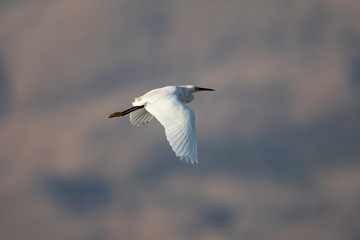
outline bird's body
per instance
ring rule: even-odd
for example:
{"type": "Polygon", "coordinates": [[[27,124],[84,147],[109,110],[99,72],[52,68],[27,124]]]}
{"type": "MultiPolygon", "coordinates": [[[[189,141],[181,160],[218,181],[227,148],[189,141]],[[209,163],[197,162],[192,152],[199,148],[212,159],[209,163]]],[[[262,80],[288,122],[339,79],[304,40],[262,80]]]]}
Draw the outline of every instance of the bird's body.
{"type": "Polygon", "coordinates": [[[194,112],[184,104],[193,100],[192,92],[203,91],[215,91],[212,89],[202,88],[191,85],[187,85],[183,86],[169,86],[152,90],[137,99],[132,103],[133,107],[123,112],[117,112],[108,116],[111,118],[125,115],[130,113],[130,120],[133,125],[138,126],[142,126],[148,124],[152,119],[154,117],[164,126],[167,139],[176,155],[182,160],[193,163],[198,162],[197,153],[197,144],[195,126],[195,119],[194,112]]]}

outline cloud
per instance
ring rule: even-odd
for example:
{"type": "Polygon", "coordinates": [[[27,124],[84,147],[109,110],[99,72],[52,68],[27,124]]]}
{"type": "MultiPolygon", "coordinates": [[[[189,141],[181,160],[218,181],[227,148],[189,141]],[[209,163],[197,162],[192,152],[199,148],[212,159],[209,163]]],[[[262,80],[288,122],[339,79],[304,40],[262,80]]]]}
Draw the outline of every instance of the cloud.
{"type": "Polygon", "coordinates": [[[9,113],[11,104],[11,92],[10,83],[7,75],[6,68],[4,65],[2,58],[0,54],[0,120],[5,117],[9,113]]]}
{"type": "Polygon", "coordinates": [[[77,213],[85,213],[91,211],[95,208],[100,207],[104,207],[107,205],[111,204],[112,189],[111,185],[102,179],[97,179],[93,177],[78,177],[73,179],[65,178],[58,178],[51,176],[45,181],[49,192],[62,204],[66,207],[70,209],[70,213],[74,212],[77,213]]]}

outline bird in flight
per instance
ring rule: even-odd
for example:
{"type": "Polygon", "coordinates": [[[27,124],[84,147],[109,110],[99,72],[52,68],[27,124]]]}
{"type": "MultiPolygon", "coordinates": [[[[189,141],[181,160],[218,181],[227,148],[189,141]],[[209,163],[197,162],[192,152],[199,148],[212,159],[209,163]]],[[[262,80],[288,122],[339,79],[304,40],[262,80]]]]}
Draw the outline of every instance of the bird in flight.
{"type": "Polygon", "coordinates": [[[150,91],[138,98],[131,104],[134,106],[122,112],[116,112],[109,115],[109,118],[120,117],[130,114],[130,121],[133,126],[143,126],[147,124],[155,117],[162,125],[165,129],[165,133],[168,141],[176,155],[182,161],[190,162],[193,164],[198,163],[197,150],[197,145],[195,125],[195,116],[193,111],[183,103],[188,103],[192,101],[194,97],[192,93],[202,91],[215,91],[212,89],[199,87],[192,85],[184,85],[180,86],[167,86],[162,88],[158,88],[150,91]]]}

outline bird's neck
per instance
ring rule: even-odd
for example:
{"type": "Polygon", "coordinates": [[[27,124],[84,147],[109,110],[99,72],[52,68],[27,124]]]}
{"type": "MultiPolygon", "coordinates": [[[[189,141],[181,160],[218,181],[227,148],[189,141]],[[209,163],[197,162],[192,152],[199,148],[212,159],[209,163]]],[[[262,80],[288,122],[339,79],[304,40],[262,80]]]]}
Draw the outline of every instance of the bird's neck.
{"type": "Polygon", "coordinates": [[[187,103],[191,102],[192,101],[194,97],[192,93],[190,92],[184,91],[180,91],[179,97],[182,102],[187,103]]]}

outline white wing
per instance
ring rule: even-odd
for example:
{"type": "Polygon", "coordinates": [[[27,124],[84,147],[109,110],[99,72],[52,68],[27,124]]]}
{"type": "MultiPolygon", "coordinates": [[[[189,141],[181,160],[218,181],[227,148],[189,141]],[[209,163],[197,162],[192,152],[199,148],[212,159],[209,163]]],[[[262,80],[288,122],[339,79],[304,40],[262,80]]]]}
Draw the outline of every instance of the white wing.
{"type": "Polygon", "coordinates": [[[167,139],[176,155],[182,160],[193,163],[198,162],[197,155],[197,145],[195,125],[195,117],[193,111],[181,102],[177,95],[169,95],[153,103],[149,103],[145,105],[146,110],[156,117],[160,123],[164,126],[167,139]]]}
{"type": "Polygon", "coordinates": [[[142,108],[140,109],[130,113],[130,121],[132,125],[137,126],[143,126],[147,124],[152,120],[154,116],[148,112],[145,108],[142,108]]]}

